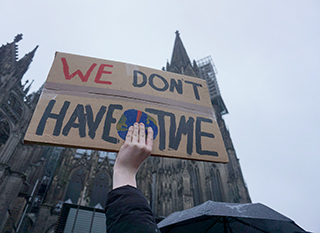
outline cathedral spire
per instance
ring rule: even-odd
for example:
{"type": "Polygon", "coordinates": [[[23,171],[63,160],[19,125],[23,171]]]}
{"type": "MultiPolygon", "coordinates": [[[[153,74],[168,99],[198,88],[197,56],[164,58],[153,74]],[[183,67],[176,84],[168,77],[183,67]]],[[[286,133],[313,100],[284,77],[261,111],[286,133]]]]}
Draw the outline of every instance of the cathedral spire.
{"type": "Polygon", "coordinates": [[[27,54],[21,59],[18,62],[20,67],[22,66],[29,67],[30,63],[31,63],[36,51],[39,46],[36,46],[32,51],[27,54]]]}
{"type": "Polygon", "coordinates": [[[20,79],[21,79],[24,74],[28,69],[30,64],[31,64],[33,58],[38,47],[37,45],[32,51],[27,54],[21,59],[17,62],[18,68],[17,66],[16,77],[20,79]]]}
{"type": "Polygon", "coordinates": [[[180,34],[178,30],[175,32],[176,36],[173,51],[170,64],[168,65],[167,63],[167,71],[169,71],[182,74],[196,77],[197,76],[193,68],[188,55],[180,37],[180,34]]]}
{"type": "Polygon", "coordinates": [[[178,68],[185,67],[189,64],[191,64],[185,48],[180,37],[180,34],[178,30],[174,33],[176,33],[175,44],[174,42],[174,47],[171,60],[171,65],[173,65],[177,67],[178,68]]]}

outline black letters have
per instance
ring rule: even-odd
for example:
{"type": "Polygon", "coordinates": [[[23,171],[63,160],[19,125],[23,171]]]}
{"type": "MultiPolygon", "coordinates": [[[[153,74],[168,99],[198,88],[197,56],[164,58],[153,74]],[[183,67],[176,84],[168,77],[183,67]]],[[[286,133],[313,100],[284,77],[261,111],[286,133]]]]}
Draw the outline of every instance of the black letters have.
{"type": "Polygon", "coordinates": [[[36,134],[41,136],[42,135],[45,128],[46,123],[48,119],[49,118],[54,119],[56,120],[56,124],[53,132],[53,136],[59,136],[60,134],[63,121],[64,118],[69,107],[70,103],[69,101],[65,101],[59,113],[60,114],[56,114],[52,113],[52,110],[56,102],[56,100],[50,100],[37,127],[36,134]]]}
{"type": "Polygon", "coordinates": [[[75,109],[69,120],[63,129],[62,134],[65,136],[67,136],[70,131],[71,128],[79,128],[79,136],[81,137],[85,137],[86,135],[86,131],[85,133],[86,127],[86,120],[84,110],[84,106],[80,104],[78,104],[75,109]],[[76,123],[76,120],[77,118],[79,123],[76,123]]]}
{"type": "Polygon", "coordinates": [[[110,104],[108,108],[108,109],[105,121],[103,132],[102,139],[108,142],[115,144],[117,143],[117,138],[110,136],[109,137],[111,125],[112,123],[116,123],[116,119],[114,118],[113,117],[113,113],[115,109],[122,110],[123,108],[123,106],[122,105],[118,105],[110,104]]]}
{"type": "Polygon", "coordinates": [[[212,138],[216,137],[214,135],[210,133],[204,132],[201,131],[201,122],[213,123],[212,122],[212,120],[208,118],[198,117],[197,116],[196,125],[196,130],[195,135],[196,133],[196,149],[197,153],[201,155],[205,155],[218,156],[218,153],[214,151],[202,150],[201,141],[201,137],[207,137],[212,138]]]}
{"type": "Polygon", "coordinates": [[[106,111],[106,106],[101,106],[100,110],[99,111],[96,116],[95,120],[93,120],[93,114],[92,109],[90,105],[86,105],[85,107],[86,111],[86,116],[89,129],[89,130],[88,134],[91,139],[93,139],[95,138],[95,134],[98,127],[106,111]]]}

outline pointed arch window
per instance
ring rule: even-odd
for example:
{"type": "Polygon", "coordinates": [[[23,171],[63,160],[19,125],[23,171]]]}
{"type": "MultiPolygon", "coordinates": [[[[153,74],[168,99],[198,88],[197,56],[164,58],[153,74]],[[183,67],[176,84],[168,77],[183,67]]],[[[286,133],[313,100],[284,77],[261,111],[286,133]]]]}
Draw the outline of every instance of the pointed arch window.
{"type": "Polygon", "coordinates": [[[221,178],[220,173],[217,169],[215,172],[212,168],[211,173],[211,178],[213,194],[213,200],[215,201],[222,202],[223,200],[223,192],[221,182],[221,178]]]}
{"type": "Polygon", "coordinates": [[[200,174],[198,166],[196,166],[194,170],[191,174],[191,178],[193,193],[194,204],[195,206],[198,205],[202,203],[202,198],[201,194],[202,190],[201,187],[200,174]]]}
{"type": "Polygon", "coordinates": [[[172,193],[171,191],[172,198],[171,198],[173,202],[173,212],[178,211],[179,209],[179,203],[178,188],[178,184],[176,180],[173,180],[172,183],[172,193]]]}
{"type": "Polygon", "coordinates": [[[109,188],[110,178],[106,172],[107,171],[102,171],[97,174],[95,179],[93,188],[91,196],[90,206],[95,206],[98,204],[100,204],[103,208],[105,207],[105,203],[109,188]]]}
{"type": "Polygon", "coordinates": [[[80,196],[80,194],[83,189],[85,178],[86,173],[84,168],[80,168],[78,169],[72,173],[71,179],[70,179],[67,191],[66,190],[65,201],[71,199],[72,203],[77,204],[80,196]]]}
{"type": "Polygon", "coordinates": [[[8,139],[10,135],[10,128],[9,123],[5,117],[0,113],[0,148],[5,144],[8,139]]]}

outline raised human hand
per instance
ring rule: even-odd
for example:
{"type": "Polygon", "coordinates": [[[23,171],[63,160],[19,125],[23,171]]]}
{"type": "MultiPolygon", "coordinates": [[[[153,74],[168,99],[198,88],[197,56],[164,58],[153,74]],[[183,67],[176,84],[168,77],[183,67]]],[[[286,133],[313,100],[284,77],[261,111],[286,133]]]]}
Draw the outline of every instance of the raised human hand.
{"type": "Polygon", "coordinates": [[[130,185],[136,188],[136,183],[135,176],[144,160],[149,157],[152,151],[153,141],[153,131],[151,127],[148,128],[147,138],[146,140],[145,133],[145,127],[143,123],[135,123],[134,126],[130,126],[126,137],[125,142],[120,149],[118,154],[116,160],[114,167],[113,182],[113,189],[126,185],[130,185]]]}

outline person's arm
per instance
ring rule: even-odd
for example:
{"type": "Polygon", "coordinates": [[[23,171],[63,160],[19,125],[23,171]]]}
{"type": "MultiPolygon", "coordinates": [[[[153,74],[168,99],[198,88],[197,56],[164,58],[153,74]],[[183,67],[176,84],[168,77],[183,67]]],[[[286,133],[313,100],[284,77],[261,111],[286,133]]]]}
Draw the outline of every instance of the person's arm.
{"type": "Polygon", "coordinates": [[[120,149],[114,166],[113,183],[113,190],[108,194],[105,211],[107,220],[107,233],[124,233],[128,232],[133,233],[135,232],[154,233],[160,232],[155,221],[153,214],[146,199],[140,190],[136,186],[136,180],[135,176],[144,160],[150,156],[152,150],[153,140],[153,132],[151,127],[148,128],[148,132],[147,139],[145,139],[145,129],[144,125],[135,123],[133,127],[131,126],[128,131],[124,145],[120,149]]]}
{"type": "Polygon", "coordinates": [[[145,128],[144,124],[140,123],[141,124],[135,123],[134,126],[130,126],[126,138],[125,142],[120,149],[118,154],[116,160],[114,167],[113,180],[113,189],[126,185],[130,185],[136,188],[136,181],[135,176],[144,160],[149,157],[152,151],[153,141],[153,131],[151,127],[148,128],[147,140],[145,137],[145,128]]]}

